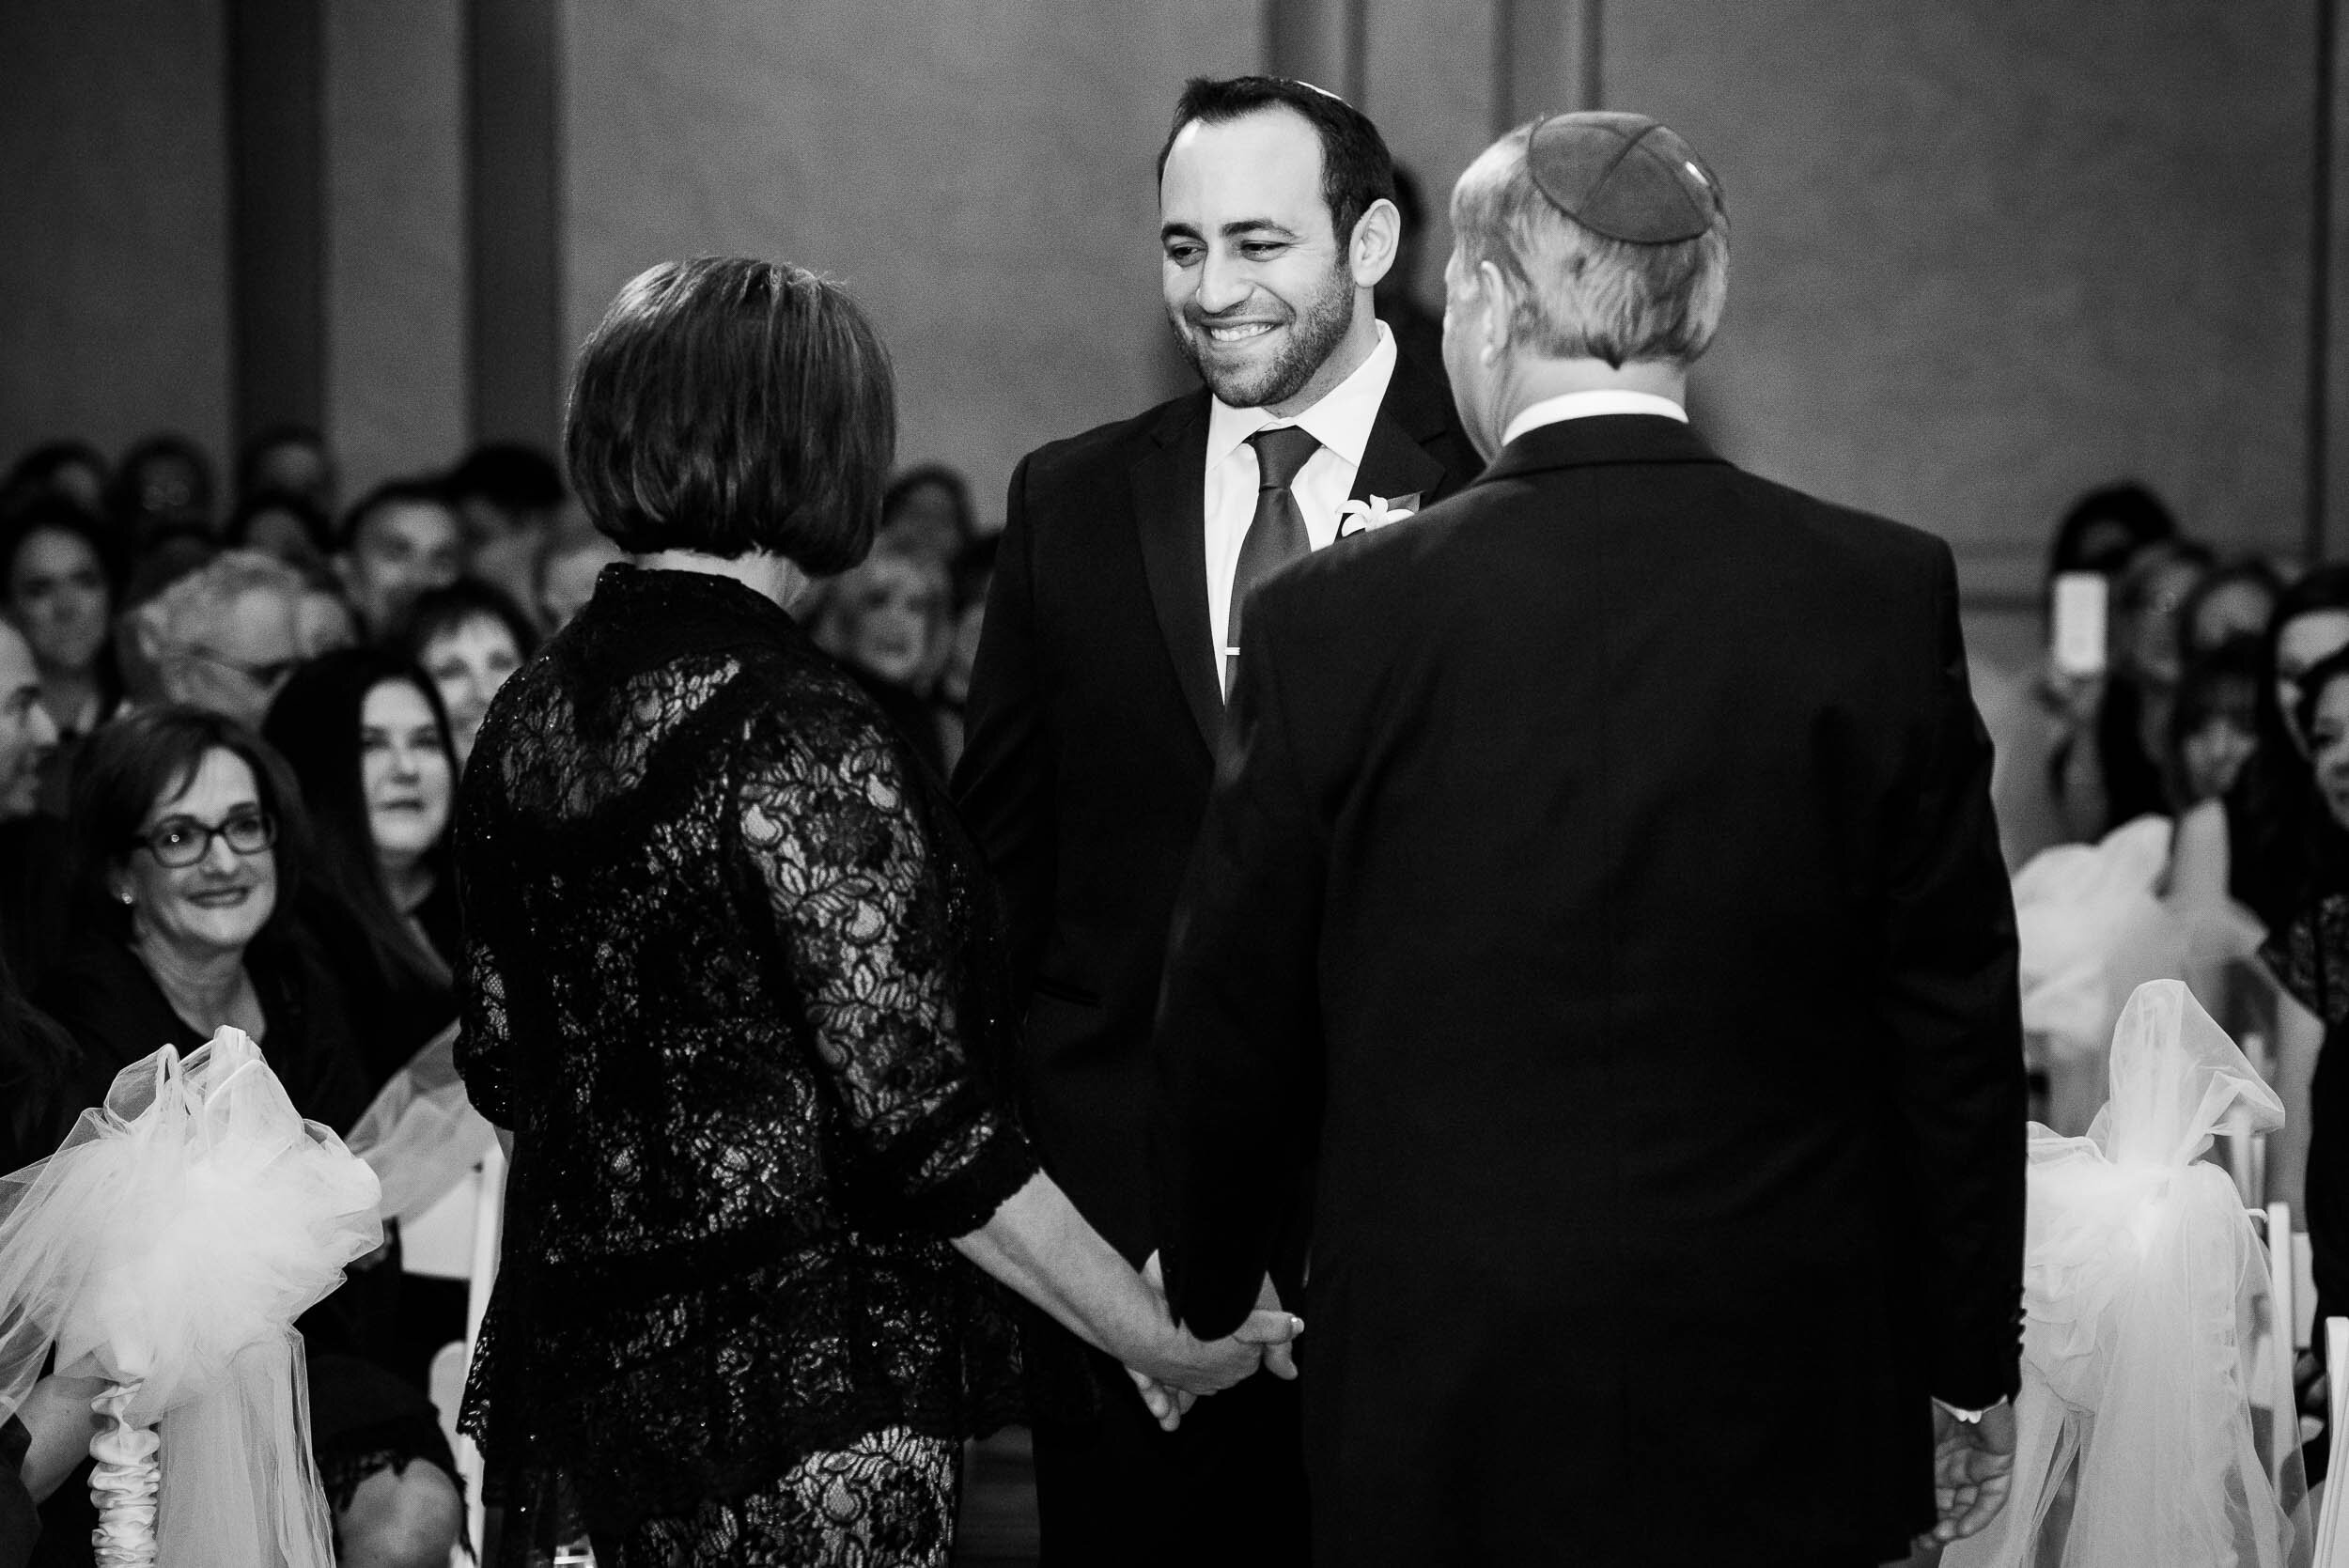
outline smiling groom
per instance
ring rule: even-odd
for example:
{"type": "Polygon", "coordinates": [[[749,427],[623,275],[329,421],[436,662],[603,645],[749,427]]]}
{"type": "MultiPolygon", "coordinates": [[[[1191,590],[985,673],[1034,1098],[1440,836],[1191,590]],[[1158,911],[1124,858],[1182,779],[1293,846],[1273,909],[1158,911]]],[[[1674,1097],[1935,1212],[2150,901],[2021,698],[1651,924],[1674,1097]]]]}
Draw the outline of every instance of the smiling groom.
{"type": "MultiPolygon", "coordinates": [[[[1294,559],[1460,489],[1480,466],[1442,385],[1398,363],[1392,334],[1373,317],[1372,289],[1392,263],[1398,233],[1390,155],[1375,125],[1342,101],[1297,81],[1247,77],[1188,84],[1159,159],[1163,292],[1172,327],[1206,386],[1157,408],[1036,450],[1018,467],[969,703],[969,737],[956,790],[1006,897],[1015,991],[1027,1005],[1017,1086],[1046,1164],[1091,1222],[1138,1265],[1156,1249],[1144,1168],[1151,1034],[1172,907],[1209,790],[1227,681],[1245,644],[1249,591],[1294,559]]],[[[1160,1433],[1116,1366],[1089,1351],[1100,1408],[1091,1419],[1039,1423],[1034,1436],[1044,1564],[1307,1561],[1296,1387],[1262,1375],[1194,1407],[1176,1433],[1160,1433]]],[[[1285,1296],[1296,1296],[1299,1235],[1272,1270],[1285,1296]]]]}

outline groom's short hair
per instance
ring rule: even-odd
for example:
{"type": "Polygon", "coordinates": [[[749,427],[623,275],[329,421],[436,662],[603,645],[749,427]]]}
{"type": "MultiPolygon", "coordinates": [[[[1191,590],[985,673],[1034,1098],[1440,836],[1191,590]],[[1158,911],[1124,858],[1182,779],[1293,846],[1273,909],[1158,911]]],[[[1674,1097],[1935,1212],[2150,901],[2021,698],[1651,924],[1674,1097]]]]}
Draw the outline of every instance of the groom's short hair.
{"type": "Polygon", "coordinates": [[[1395,200],[1394,164],[1390,150],[1373,121],[1344,100],[1308,83],[1281,77],[1251,75],[1226,79],[1192,78],[1187,82],[1156,164],[1160,180],[1176,137],[1190,123],[1222,124],[1267,109],[1286,108],[1303,116],[1315,131],[1322,151],[1322,190],[1342,251],[1361,218],[1377,200],[1395,200]]]}
{"type": "Polygon", "coordinates": [[[1711,226],[1693,239],[1665,243],[1639,243],[1610,238],[1565,215],[1537,186],[1527,167],[1527,150],[1536,118],[1501,136],[1471,163],[1454,189],[1449,215],[1463,264],[1470,269],[1490,260],[1517,287],[1513,330],[1539,353],[1559,358],[1598,358],[1617,368],[1630,361],[1692,363],[1704,351],[1719,323],[1728,284],[1728,224],[1725,208],[1717,201],[1711,226]]]}

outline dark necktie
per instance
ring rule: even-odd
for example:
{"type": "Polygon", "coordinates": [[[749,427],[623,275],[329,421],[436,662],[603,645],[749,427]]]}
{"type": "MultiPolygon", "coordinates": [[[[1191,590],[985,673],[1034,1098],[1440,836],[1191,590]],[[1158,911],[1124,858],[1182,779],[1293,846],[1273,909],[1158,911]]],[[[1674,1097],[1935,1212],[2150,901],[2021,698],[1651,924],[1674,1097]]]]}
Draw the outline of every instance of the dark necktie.
{"type": "Polygon", "coordinates": [[[1227,696],[1232,687],[1240,648],[1244,604],[1254,587],[1288,563],[1311,552],[1310,537],[1290,485],[1320,445],[1316,438],[1299,427],[1262,429],[1247,439],[1256,450],[1260,479],[1255,507],[1238,554],[1227,615],[1225,644],[1225,688],[1227,696]]]}

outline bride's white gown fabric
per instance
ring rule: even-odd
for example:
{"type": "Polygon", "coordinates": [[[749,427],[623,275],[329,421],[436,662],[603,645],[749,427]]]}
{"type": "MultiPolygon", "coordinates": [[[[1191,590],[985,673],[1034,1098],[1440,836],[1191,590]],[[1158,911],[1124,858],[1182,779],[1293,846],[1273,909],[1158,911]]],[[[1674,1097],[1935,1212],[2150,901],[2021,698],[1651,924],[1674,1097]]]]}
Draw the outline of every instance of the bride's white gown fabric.
{"type": "Polygon", "coordinates": [[[2294,1537],[2255,1448],[2249,1400],[2255,1375],[2251,1331],[2267,1308],[2265,1253],[2226,1171],[2198,1159],[2237,1106],[2260,1130],[2282,1126],[2281,1102],[2179,980],[2143,984],[2131,996],[2112,1037],[2109,1101],[2085,1138],[2063,1138],[2035,1125],[2030,1137],[2025,1282],[2024,1380],[2017,1406],[2018,1449],[2009,1503],[1984,1533],[1946,1552],[1948,1568],[2289,1568],[2294,1537]],[[2066,1529],[2044,1528],[2068,1475],[2077,1479],[2066,1529]]]}
{"type": "Polygon", "coordinates": [[[150,1529],[171,1568],[327,1568],[332,1561],[328,1515],[309,1451],[303,1357],[292,1319],[336,1286],[348,1263],[381,1245],[377,1178],[326,1126],[303,1120],[251,1040],[226,1027],[184,1060],[170,1047],[121,1070],[101,1108],[86,1110],[54,1156],[0,1179],[0,1416],[20,1406],[54,1343],[58,1374],[108,1381],[100,1410],[118,1421],[100,1440],[110,1451],[92,1489],[122,1493],[126,1506],[101,1509],[100,1562],[154,1560],[150,1529]],[[160,1466],[160,1492],[149,1505],[141,1494],[160,1466]]]}

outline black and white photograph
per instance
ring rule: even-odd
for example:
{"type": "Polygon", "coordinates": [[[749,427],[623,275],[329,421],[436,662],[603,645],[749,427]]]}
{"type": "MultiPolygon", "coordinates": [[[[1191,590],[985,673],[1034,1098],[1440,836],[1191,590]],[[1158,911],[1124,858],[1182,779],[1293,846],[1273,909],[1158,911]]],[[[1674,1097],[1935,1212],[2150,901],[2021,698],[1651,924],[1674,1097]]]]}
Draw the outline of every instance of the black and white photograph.
{"type": "Polygon", "coordinates": [[[2349,1417],[2349,1067],[2324,1072],[2349,1017],[2349,58],[2339,0],[21,0],[0,26],[0,1568],[2349,1568],[2349,1501],[2328,1462],[2349,1417]]]}

